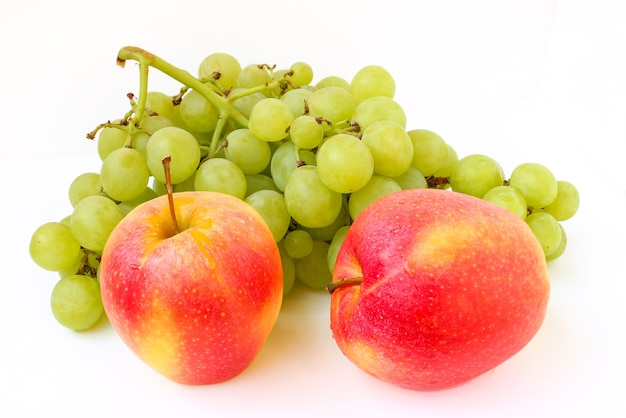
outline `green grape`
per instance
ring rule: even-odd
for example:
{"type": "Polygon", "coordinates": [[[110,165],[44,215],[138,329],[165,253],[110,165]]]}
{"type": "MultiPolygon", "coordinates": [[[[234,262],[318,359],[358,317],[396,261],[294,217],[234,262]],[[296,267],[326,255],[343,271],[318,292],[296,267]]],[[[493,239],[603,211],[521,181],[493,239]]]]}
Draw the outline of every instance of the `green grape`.
{"type": "Polygon", "coordinates": [[[247,186],[245,176],[241,169],[231,161],[223,158],[212,158],[203,162],[199,167],[195,176],[194,188],[198,191],[211,191],[224,193],[243,199],[245,198],[247,186]]]}
{"type": "Polygon", "coordinates": [[[291,218],[286,205],[283,195],[279,192],[272,190],[259,190],[245,198],[245,202],[254,208],[261,216],[270,229],[276,242],[280,241],[286,234],[290,224],[291,218]]]}
{"type": "Polygon", "coordinates": [[[502,185],[494,187],[483,196],[483,200],[487,201],[510,211],[522,219],[526,219],[528,212],[527,204],[524,198],[518,190],[513,187],[502,185]]]}
{"type": "Polygon", "coordinates": [[[295,258],[293,259],[301,258],[309,254],[313,248],[313,239],[309,232],[301,229],[297,229],[287,233],[284,238],[284,245],[286,250],[290,257],[295,258]]]}
{"type": "Polygon", "coordinates": [[[267,98],[260,101],[251,111],[248,123],[248,127],[252,134],[264,141],[270,142],[279,141],[287,137],[288,133],[289,127],[294,118],[291,110],[287,104],[276,98],[267,98]]]}
{"type": "Polygon", "coordinates": [[[216,52],[205,57],[201,62],[199,66],[198,73],[200,79],[207,80],[212,80],[224,89],[231,89],[235,87],[241,70],[241,65],[235,57],[229,54],[220,52],[216,52]]]}
{"type": "Polygon", "coordinates": [[[158,115],[151,116],[144,116],[141,120],[139,127],[147,133],[152,134],[160,129],[164,127],[170,126],[174,126],[174,123],[168,118],[164,116],[158,115]]]}
{"type": "Polygon", "coordinates": [[[556,199],[558,192],[558,183],[551,171],[546,167],[537,163],[524,163],[517,166],[512,172],[509,181],[509,185],[518,189],[525,199],[527,203],[531,208],[540,209],[549,205],[556,199]]]}
{"type": "Polygon", "coordinates": [[[438,177],[445,178],[449,178],[455,166],[459,159],[456,151],[451,145],[447,144],[448,151],[446,161],[442,167],[438,170],[433,173],[433,176],[438,177]]]}
{"type": "Polygon", "coordinates": [[[153,134],[150,138],[146,147],[147,160],[148,167],[152,176],[161,183],[165,183],[165,173],[163,165],[163,158],[167,156],[171,156],[170,169],[171,181],[173,185],[181,182],[193,175],[197,168],[200,161],[201,155],[200,145],[194,136],[190,133],[181,128],[175,127],[167,127],[161,129],[153,134]]]}
{"type": "Polygon", "coordinates": [[[320,117],[327,121],[332,125],[350,120],[355,109],[356,104],[351,94],[344,89],[337,87],[326,87],[315,91],[310,94],[307,101],[310,116],[320,117]]]}
{"type": "Polygon", "coordinates": [[[580,202],[580,197],[577,188],[572,183],[561,180],[557,182],[557,194],[555,200],[542,209],[553,216],[559,221],[564,221],[574,216],[578,210],[580,202]]]}
{"type": "Polygon", "coordinates": [[[457,163],[450,174],[449,182],[454,191],[481,198],[491,189],[504,184],[504,173],[500,165],[493,159],[487,156],[480,154],[473,154],[462,158],[457,163]]]}
{"type": "Polygon", "coordinates": [[[243,128],[232,130],[226,137],[225,157],[239,167],[244,174],[254,174],[259,173],[265,169],[269,164],[271,159],[271,152],[270,147],[267,142],[261,140],[252,134],[249,129],[243,128]]]}
{"type": "Polygon", "coordinates": [[[334,268],[339,251],[348,232],[350,228],[349,224],[338,229],[332,239],[330,243],[329,248],[327,255],[327,263],[331,273],[334,269],[334,268]]]}
{"type": "Polygon", "coordinates": [[[216,128],[219,112],[208,100],[195,90],[189,90],[183,97],[179,106],[179,115],[185,125],[185,128],[194,132],[203,133],[211,132],[216,128]]]}
{"type": "MultiPolygon", "coordinates": [[[[298,164],[295,151],[295,147],[291,141],[287,141],[277,148],[272,157],[270,164],[270,168],[271,176],[280,191],[284,191],[288,179],[292,172],[297,168],[298,164]]],[[[311,151],[305,150],[300,150],[299,157],[308,165],[316,165],[316,157],[311,151]]]]}
{"type": "Polygon", "coordinates": [[[326,139],[317,152],[317,170],[320,180],[330,189],[339,193],[350,193],[360,189],[369,181],[373,173],[375,161],[369,148],[365,143],[354,136],[347,134],[337,134],[326,139]]]}
{"type": "Polygon", "coordinates": [[[270,176],[263,174],[246,174],[245,177],[247,186],[246,191],[246,197],[255,192],[261,190],[273,190],[278,192],[282,192],[276,185],[274,181],[270,176]]]}
{"type": "Polygon", "coordinates": [[[326,261],[328,252],[330,246],[326,241],[314,240],[312,251],[305,257],[294,259],[295,263],[296,279],[305,285],[313,289],[325,289],[326,285],[332,280],[332,274],[326,261]]]}
{"type": "Polygon", "coordinates": [[[124,215],[127,215],[129,212],[142,203],[146,202],[158,196],[155,190],[149,187],[145,187],[144,191],[132,199],[125,201],[123,201],[118,204],[118,208],[121,210],[124,215]]]}
{"type": "Polygon", "coordinates": [[[559,248],[562,237],[562,231],[558,221],[551,215],[545,212],[539,212],[535,213],[532,213],[526,217],[526,222],[541,245],[542,248],[546,257],[549,256],[559,248]]]}
{"type": "Polygon", "coordinates": [[[288,91],[280,97],[280,100],[286,104],[291,110],[293,117],[296,118],[306,113],[306,103],[312,91],[307,89],[301,88],[293,89],[288,91]]]}
{"type": "Polygon", "coordinates": [[[293,144],[302,149],[312,149],[318,147],[322,142],[324,138],[324,128],[321,122],[311,115],[302,115],[295,118],[291,124],[290,133],[290,137],[293,144]]]}
{"type": "Polygon", "coordinates": [[[330,241],[339,229],[344,226],[350,224],[350,218],[347,212],[347,209],[342,205],[338,215],[332,223],[328,225],[323,227],[313,228],[308,227],[300,226],[300,228],[306,231],[311,235],[313,239],[324,241],[330,241]]]}
{"type": "Polygon", "coordinates": [[[283,279],[283,297],[287,296],[292,290],[295,283],[295,260],[287,254],[286,250],[284,247],[284,241],[282,240],[277,243],[279,251],[281,260],[283,279]]]}
{"type": "Polygon", "coordinates": [[[351,194],[349,200],[349,214],[354,221],[359,213],[367,207],[371,203],[377,199],[385,195],[402,190],[398,184],[390,178],[385,176],[374,175],[365,186],[351,194]]]}
{"type": "Polygon", "coordinates": [[[71,183],[68,190],[68,195],[70,202],[73,208],[83,198],[87,196],[99,194],[103,192],[100,174],[90,172],[86,172],[76,177],[71,183]]]}
{"type": "Polygon", "coordinates": [[[398,176],[391,177],[403,190],[423,188],[428,188],[428,183],[424,175],[415,167],[411,166],[402,174],[398,176]]]}
{"type": "MultiPolygon", "coordinates": [[[[408,132],[410,138],[413,146],[412,165],[421,171],[425,177],[433,175],[438,171],[442,170],[449,163],[448,158],[449,148],[445,141],[437,133],[424,129],[416,129],[408,132]]],[[[450,172],[453,170],[450,167],[450,172]]]]}
{"type": "Polygon", "coordinates": [[[264,85],[271,82],[271,76],[267,69],[263,65],[251,64],[242,68],[242,69],[238,76],[236,83],[238,87],[246,89],[264,85]]]}
{"type": "MultiPolygon", "coordinates": [[[[192,174],[190,177],[183,181],[174,185],[173,186],[173,192],[194,191],[195,189],[195,181],[196,173],[192,174]]],[[[167,190],[164,191],[167,192],[167,190]]]]}
{"type": "Polygon", "coordinates": [[[395,81],[389,72],[385,68],[375,65],[370,65],[362,68],[355,74],[350,83],[349,90],[351,94],[355,99],[358,104],[367,98],[381,96],[390,98],[394,97],[396,85],[395,81]]]}
{"type": "MultiPolygon", "coordinates": [[[[116,149],[124,147],[129,137],[127,130],[123,127],[118,128],[109,126],[103,128],[99,132],[97,142],[97,151],[100,158],[103,161],[109,153],[116,149]]],[[[114,121],[114,123],[119,123],[119,119],[118,121],[114,121]]]]}
{"type": "Polygon", "coordinates": [[[72,267],[82,256],[81,246],[72,234],[70,227],[60,222],[48,222],[38,227],[31,236],[29,247],[29,252],[32,260],[41,268],[52,271],[61,271],[72,267]]]}
{"type": "Polygon", "coordinates": [[[561,239],[559,243],[559,245],[553,252],[546,256],[546,261],[551,261],[556,259],[560,257],[565,252],[567,245],[567,236],[565,230],[560,223],[559,226],[561,230],[561,239]]]}
{"type": "MultiPolygon", "coordinates": [[[[259,92],[256,92],[251,94],[247,94],[237,99],[232,102],[232,106],[244,116],[248,118],[252,109],[257,103],[266,98],[266,96],[259,92]]],[[[235,94],[246,89],[238,88],[231,91],[230,94],[235,94]]]]}
{"type": "Polygon", "coordinates": [[[309,165],[299,167],[292,172],[287,181],[284,192],[284,196],[288,211],[295,221],[300,224],[307,227],[323,227],[329,225],[335,220],[341,209],[342,205],[342,195],[328,188],[321,180],[317,171],[317,167],[309,165]]]}
{"type": "Polygon", "coordinates": [[[327,76],[316,83],[315,88],[320,89],[327,87],[339,87],[345,90],[349,91],[350,83],[344,79],[338,76],[327,76]]]}
{"type": "Polygon", "coordinates": [[[146,96],[146,100],[145,107],[153,114],[163,116],[169,118],[172,113],[174,109],[174,106],[172,98],[164,93],[156,91],[149,91],[146,96]]]}
{"type": "Polygon", "coordinates": [[[368,98],[359,103],[354,110],[352,117],[352,123],[360,127],[361,132],[365,131],[370,125],[378,121],[385,120],[390,120],[396,122],[405,129],[407,124],[406,115],[402,107],[394,100],[388,97],[382,96],[378,96],[368,98]]]}
{"type": "Polygon", "coordinates": [[[288,68],[294,73],[290,77],[292,83],[293,83],[297,86],[303,86],[307,85],[311,83],[313,79],[313,70],[311,66],[307,63],[303,62],[296,62],[288,68]]]}
{"type": "Polygon", "coordinates": [[[121,201],[131,200],[143,192],[147,186],[150,175],[150,171],[144,159],[139,152],[134,149],[124,147],[113,151],[108,155],[102,163],[100,176],[103,188],[105,193],[114,200],[121,201]]]}
{"type": "Polygon", "coordinates": [[[95,195],[83,198],[74,208],[70,222],[71,230],[72,234],[81,246],[87,249],[95,252],[101,254],[104,248],[106,242],[110,234],[115,227],[124,217],[123,213],[113,200],[103,196],[95,195]]]}
{"type": "Polygon", "coordinates": [[[103,313],[103,306],[101,296],[99,283],[93,278],[82,275],[71,275],[60,279],[52,290],[51,299],[51,310],[56,320],[62,325],[74,331],[83,331],[89,329],[99,320],[103,313]]]}
{"type": "Polygon", "coordinates": [[[81,256],[77,258],[76,262],[71,266],[65,269],[61,270],[58,271],[59,277],[60,278],[62,278],[73,275],[78,274],[79,270],[84,264],[83,257],[84,253],[81,249],[81,256]]]}
{"type": "Polygon", "coordinates": [[[362,133],[362,142],[365,143],[370,150],[374,161],[374,172],[380,175],[394,177],[406,172],[411,165],[413,159],[414,149],[412,141],[409,135],[404,128],[394,121],[384,120],[372,124],[362,133]]]}

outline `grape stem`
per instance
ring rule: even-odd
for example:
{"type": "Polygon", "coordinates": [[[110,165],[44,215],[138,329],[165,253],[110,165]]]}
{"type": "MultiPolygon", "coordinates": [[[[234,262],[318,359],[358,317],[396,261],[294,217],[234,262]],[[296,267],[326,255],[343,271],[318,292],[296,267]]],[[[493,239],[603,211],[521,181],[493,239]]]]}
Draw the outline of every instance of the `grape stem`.
{"type": "Polygon", "coordinates": [[[163,157],[162,162],[164,170],[166,183],[165,181],[169,208],[175,233],[176,234],[180,233],[181,231],[178,224],[175,211],[175,207],[173,197],[173,188],[171,180],[170,164],[171,160],[171,156],[168,156],[163,157]]]}
{"type": "Polygon", "coordinates": [[[352,277],[350,278],[346,278],[331,282],[326,287],[327,291],[332,295],[338,288],[348,286],[354,286],[362,284],[363,278],[361,277],[352,277]]]}

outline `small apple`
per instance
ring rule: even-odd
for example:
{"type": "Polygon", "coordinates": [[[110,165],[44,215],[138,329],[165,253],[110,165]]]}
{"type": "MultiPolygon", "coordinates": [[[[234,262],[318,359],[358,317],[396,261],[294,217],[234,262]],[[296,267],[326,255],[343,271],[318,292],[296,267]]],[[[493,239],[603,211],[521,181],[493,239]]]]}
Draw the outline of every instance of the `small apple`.
{"type": "Polygon", "coordinates": [[[277,318],[282,301],[282,271],[279,251],[269,228],[255,210],[240,199],[222,193],[190,191],[155,198],[135,208],[118,224],[108,239],[102,257],[100,276],[103,304],[113,328],[136,355],[158,372],[174,381],[185,384],[210,384],[225,381],[239,375],[254,359],[266,340],[277,318]]]}
{"type": "Polygon", "coordinates": [[[366,208],[355,220],[347,234],[337,257],[329,290],[332,294],[330,317],[333,336],[343,354],[361,369],[386,382],[413,390],[438,390],[460,385],[494,368],[514,355],[534,337],[545,317],[550,290],[545,258],[540,245],[525,222],[506,210],[480,199],[448,190],[412,189],[393,193],[379,199],[366,208]]]}

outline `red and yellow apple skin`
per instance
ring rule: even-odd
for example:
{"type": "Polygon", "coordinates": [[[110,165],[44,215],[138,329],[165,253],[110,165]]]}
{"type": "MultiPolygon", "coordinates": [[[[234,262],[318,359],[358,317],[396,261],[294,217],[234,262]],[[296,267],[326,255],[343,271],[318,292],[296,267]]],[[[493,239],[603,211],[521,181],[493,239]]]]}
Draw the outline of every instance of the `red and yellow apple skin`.
{"type": "Polygon", "coordinates": [[[374,202],[355,219],[339,252],[333,274],[333,282],[353,278],[355,283],[336,287],[331,297],[330,319],[333,336],[343,354],[361,369],[382,380],[398,386],[415,390],[440,390],[463,384],[494,368],[517,353],[535,336],[545,318],[550,290],[549,278],[542,249],[525,222],[501,208],[477,198],[450,191],[427,189],[416,189],[393,193],[374,202]]]}
{"type": "Polygon", "coordinates": [[[282,301],[282,270],[279,252],[270,230],[255,210],[241,200],[224,194],[209,192],[183,192],[174,194],[174,202],[180,233],[175,232],[166,196],[159,197],[137,207],[122,220],[110,235],[102,256],[100,279],[104,308],[114,329],[137,356],[158,372],[174,381],[185,384],[214,384],[234,378],[247,368],[261,349],[276,321],[282,301]]]}

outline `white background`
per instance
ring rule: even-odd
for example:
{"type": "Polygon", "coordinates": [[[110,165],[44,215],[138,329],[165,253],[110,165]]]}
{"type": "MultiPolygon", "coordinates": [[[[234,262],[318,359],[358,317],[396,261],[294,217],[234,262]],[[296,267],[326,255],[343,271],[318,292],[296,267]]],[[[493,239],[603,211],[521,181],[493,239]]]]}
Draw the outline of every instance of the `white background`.
{"type": "MultiPolygon", "coordinates": [[[[622,377],[626,371],[625,237],[626,183],[624,138],[626,134],[626,9],[622,0],[519,0],[311,1],[307,2],[110,0],[101,2],[4,0],[0,6],[0,195],[3,209],[0,216],[0,417],[17,417],[56,413],[69,417],[195,417],[378,416],[471,417],[626,416],[622,377]],[[127,109],[126,92],[137,92],[138,72],[133,64],[123,69],[114,65],[118,49],[125,45],[138,45],[193,73],[204,56],[220,50],[235,55],[242,64],[266,62],[283,68],[300,59],[314,66],[316,80],[331,74],[349,79],[362,66],[375,63],[386,67],[397,80],[397,99],[407,111],[410,128],[427,128],[436,131],[463,156],[472,153],[490,154],[509,174],[516,164],[531,161],[547,164],[558,178],[576,183],[583,199],[578,215],[564,223],[570,243],[564,256],[551,264],[552,294],[547,317],[539,333],[525,349],[493,371],[453,390],[425,393],[400,389],[365,375],[342,356],[331,337],[328,321],[328,295],[298,288],[286,302],[272,335],[254,363],[241,376],[220,385],[196,387],[179,386],[156,374],[131,353],[107,324],[87,333],[75,333],[58,326],[49,311],[49,296],[57,275],[39,269],[28,257],[29,237],[38,225],[70,214],[67,187],[76,174],[100,170],[94,143],[84,138],[98,123],[121,116],[127,109]]],[[[153,71],[150,87],[174,94],[177,86],[153,71]]]]}

